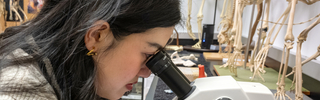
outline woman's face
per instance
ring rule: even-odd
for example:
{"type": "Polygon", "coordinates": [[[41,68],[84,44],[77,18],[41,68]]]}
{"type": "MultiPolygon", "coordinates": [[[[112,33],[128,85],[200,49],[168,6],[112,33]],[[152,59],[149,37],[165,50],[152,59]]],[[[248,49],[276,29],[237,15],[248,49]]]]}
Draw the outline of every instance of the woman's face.
{"type": "Polygon", "coordinates": [[[147,56],[152,54],[156,51],[161,47],[164,47],[172,34],[174,27],[169,27],[167,28],[154,28],[142,33],[134,34],[127,36],[117,43],[116,46],[106,52],[106,54],[99,56],[98,54],[97,63],[98,61],[97,68],[97,79],[95,83],[96,85],[98,95],[105,98],[112,99],[118,99],[126,92],[132,89],[133,84],[137,83],[139,77],[148,77],[152,72],[146,67],[145,63],[147,56]]]}

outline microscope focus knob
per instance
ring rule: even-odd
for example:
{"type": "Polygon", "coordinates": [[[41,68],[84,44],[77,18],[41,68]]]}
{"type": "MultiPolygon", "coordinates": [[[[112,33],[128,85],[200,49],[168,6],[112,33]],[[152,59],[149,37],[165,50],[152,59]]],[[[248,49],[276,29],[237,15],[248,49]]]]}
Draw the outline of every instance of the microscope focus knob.
{"type": "Polygon", "coordinates": [[[220,97],[217,99],[215,100],[233,100],[229,97],[223,96],[224,97],[220,97]]]}

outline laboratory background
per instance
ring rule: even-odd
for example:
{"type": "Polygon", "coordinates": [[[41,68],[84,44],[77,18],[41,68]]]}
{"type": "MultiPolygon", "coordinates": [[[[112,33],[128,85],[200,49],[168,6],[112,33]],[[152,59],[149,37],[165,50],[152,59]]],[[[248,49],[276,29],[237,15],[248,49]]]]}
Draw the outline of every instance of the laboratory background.
{"type": "MultiPolygon", "coordinates": [[[[122,100],[320,100],[320,24],[320,4],[319,0],[180,0],[181,4],[181,11],[182,19],[180,23],[176,25],[170,40],[164,49],[154,54],[146,64],[153,74],[147,78],[140,77],[130,92],[121,97],[122,100]]],[[[7,27],[18,26],[35,17],[42,7],[45,0],[0,0],[0,35],[7,27]]]]}

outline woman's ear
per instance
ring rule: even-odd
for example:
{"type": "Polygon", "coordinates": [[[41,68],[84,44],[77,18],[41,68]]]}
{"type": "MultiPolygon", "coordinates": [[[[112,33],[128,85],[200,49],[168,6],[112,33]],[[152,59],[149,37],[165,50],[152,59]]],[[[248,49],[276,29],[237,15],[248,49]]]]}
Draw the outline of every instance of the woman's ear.
{"type": "Polygon", "coordinates": [[[95,48],[94,52],[101,47],[101,41],[103,41],[106,37],[108,34],[112,34],[112,31],[111,31],[109,23],[103,20],[98,20],[100,21],[96,21],[90,29],[88,29],[87,33],[85,35],[84,40],[86,47],[89,51],[93,49],[94,48],[95,48]]]}

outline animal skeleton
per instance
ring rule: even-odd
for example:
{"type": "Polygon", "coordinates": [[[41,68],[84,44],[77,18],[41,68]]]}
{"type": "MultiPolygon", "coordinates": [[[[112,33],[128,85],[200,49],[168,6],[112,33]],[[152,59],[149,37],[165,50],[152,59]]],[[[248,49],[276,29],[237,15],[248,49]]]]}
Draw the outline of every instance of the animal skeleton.
{"type": "MultiPolygon", "coordinates": [[[[5,22],[6,20],[6,12],[7,14],[5,7],[5,2],[2,0],[0,0],[0,19],[3,15],[4,19],[5,22]]],[[[2,31],[1,27],[0,26],[0,31],[1,31],[2,31]]],[[[1,34],[2,32],[0,32],[1,34]]],[[[4,22],[4,24],[5,24],[5,23],[4,22]]],[[[6,28],[6,25],[5,26],[6,28]]]]}
{"type": "MultiPolygon", "coordinates": [[[[257,26],[259,22],[260,17],[261,19],[262,14],[263,10],[262,12],[263,7],[263,3],[259,4],[257,4],[257,8],[258,12],[255,22],[251,29],[251,33],[249,34],[251,34],[249,39],[248,44],[251,44],[253,36],[254,36],[256,29],[257,26]]],[[[254,58],[255,56],[255,52],[257,48],[258,40],[255,44],[254,50],[251,52],[253,52],[251,56],[251,58],[254,58]]],[[[251,59],[251,63],[249,64],[253,65],[253,59],[251,59]]],[[[269,3],[269,0],[264,1],[266,2],[266,5],[268,1],[269,3]]],[[[251,66],[250,70],[251,68],[251,72],[253,68],[251,66]]],[[[269,11],[267,8],[267,12],[269,11]]],[[[247,60],[247,59],[248,58],[244,59],[247,60]]],[[[263,30],[262,32],[264,32],[263,30]]],[[[260,35],[259,33],[258,35],[260,35]]],[[[247,48],[249,48],[248,46],[247,48]]],[[[244,65],[246,65],[245,63],[244,65]]],[[[267,15],[268,17],[268,14],[267,15]]]]}
{"type": "MultiPolygon", "coordinates": [[[[315,19],[316,18],[320,17],[320,14],[319,14],[314,17],[309,19],[309,20],[297,23],[292,24],[294,25],[300,25],[311,21],[315,19]]],[[[287,25],[289,24],[284,24],[270,21],[264,20],[262,21],[267,22],[274,24],[287,25]]]]}
{"type": "Polygon", "coordinates": [[[206,0],[202,0],[202,4],[201,5],[197,16],[198,30],[198,36],[199,40],[196,44],[191,47],[200,49],[201,47],[201,43],[202,39],[201,35],[202,37],[202,30],[203,32],[202,27],[203,13],[203,9],[205,1],[206,0]]]}
{"type": "MultiPolygon", "coordinates": [[[[269,33],[266,41],[263,48],[261,49],[255,58],[255,60],[250,60],[255,62],[254,63],[255,71],[254,73],[258,73],[260,77],[260,78],[264,79],[260,76],[260,72],[265,72],[263,68],[268,52],[269,48],[271,48],[280,30],[287,18],[290,11],[290,16],[288,25],[287,33],[285,37],[285,46],[284,48],[282,57],[284,57],[284,52],[286,49],[286,59],[284,67],[283,65],[283,58],[282,59],[279,74],[277,85],[278,85],[277,92],[276,94],[275,92],[276,99],[280,99],[281,100],[286,98],[284,97],[287,97],[291,100],[288,95],[285,94],[284,86],[285,88],[284,78],[288,76],[289,75],[285,76],[285,75],[287,71],[288,63],[288,59],[290,51],[293,47],[293,42],[294,38],[292,32],[293,19],[295,7],[297,0],[291,1],[293,0],[288,0],[289,3],[287,8],[278,20],[269,33]],[[283,18],[281,25],[278,30],[272,41],[271,40],[272,34],[274,30],[276,25],[283,18]],[[281,78],[280,77],[281,71],[283,74],[281,78]]],[[[295,76],[294,80],[298,80],[296,86],[296,98],[297,100],[301,100],[302,98],[301,87],[302,89],[302,79],[301,74],[300,74],[299,78],[295,76]]],[[[304,41],[305,40],[305,39],[302,34],[307,34],[315,25],[320,23],[318,18],[317,22],[314,23],[301,33],[299,37],[300,38],[298,42],[299,50],[296,51],[301,53],[301,50],[301,46],[299,46],[303,41],[301,42],[300,40],[303,36],[304,41]]],[[[317,53],[302,63],[302,65],[313,58],[317,58],[314,56],[320,55],[320,53],[317,53]]],[[[299,0],[307,4],[312,4],[316,2],[317,1],[313,1],[299,0]]],[[[298,70],[295,66],[294,71],[298,71],[299,70],[299,72],[294,74],[301,73],[301,68],[298,70]]],[[[297,54],[298,57],[299,55],[301,59],[301,54],[297,54]]],[[[296,61],[298,63],[302,61],[296,61]]],[[[288,75],[295,73],[293,72],[288,75]]]]}
{"type": "MultiPolygon", "coordinates": [[[[237,69],[236,62],[238,58],[241,58],[241,52],[242,44],[241,40],[242,32],[242,13],[246,5],[250,5],[253,4],[253,0],[236,0],[236,4],[235,7],[236,7],[235,11],[235,15],[233,25],[233,27],[231,31],[231,41],[234,40],[234,47],[235,45],[234,51],[232,56],[229,56],[227,63],[222,66],[225,67],[227,66],[230,67],[231,70],[230,71],[235,74],[236,77],[237,75],[237,69]]],[[[258,4],[262,3],[262,0],[257,0],[256,4],[258,4]]]]}
{"type": "MultiPolygon", "coordinates": [[[[288,75],[292,75],[290,74],[294,73],[294,76],[293,83],[296,82],[295,89],[295,99],[298,100],[302,100],[303,96],[302,91],[302,81],[303,83],[302,76],[302,66],[306,63],[312,60],[313,59],[318,58],[316,57],[320,56],[320,44],[318,47],[318,52],[317,52],[309,58],[302,62],[301,61],[301,50],[302,44],[305,40],[306,41],[307,36],[310,30],[314,28],[314,27],[320,23],[320,17],[318,20],[313,23],[303,31],[302,31],[298,37],[297,45],[296,62],[296,66],[292,69],[295,69],[288,75]]],[[[288,76],[287,74],[286,78],[288,76]]]]}
{"type": "Polygon", "coordinates": [[[282,59],[279,72],[278,78],[278,82],[276,84],[278,85],[277,90],[278,91],[274,94],[277,100],[280,96],[280,100],[282,100],[282,97],[285,100],[285,97],[287,97],[291,100],[293,100],[286,94],[285,93],[285,85],[284,81],[285,79],[285,75],[287,71],[288,66],[287,61],[288,63],[288,59],[286,59],[286,62],[284,66],[283,67],[283,63],[284,53],[286,49],[287,54],[286,52],[286,57],[289,57],[288,52],[294,47],[292,46],[293,44],[294,43],[286,42],[284,48],[283,47],[282,59]],[[283,72],[283,73],[282,76],[281,76],[281,72],[283,72]],[[281,77],[280,79],[280,75],[281,77]],[[283,71],[282,70],[283,68],[283,71]]]}
{"type": "MultiPolygon", "coordinates": [[[[286,58],[284,67],[282,64],[281,65],[281,66],[280,70],[282,69],[282,65],[283,66],[283,73],[281,77],[281,80],[279,80],[280,74],[278,78],[277,86],[278,85],[277,89],[277,93],[275,93],[276,98],[277,100],[280,96],[280,100],[283,98],[287,97],[291,100],[291,98],[286,94],[285,93],[285,84],[284,80],[285,82],[285,77],[287,70],[288,66],[288,62],[290,51],[293,47],[292,45],[294,44],[293,41],[294,41],[294,37],[292,33],[293,20],[294,20],[295,9],[297,1],[298,0],[292,0],[291,3],[292,6],[291,7],[289,20],[288,25],[287,32],[285,36],[285,43],[284,50],[286,50],[286,58]]],[[[281,64],[282,62],[283,64],[283,58],[284,56],[282,56],[282,60],[281,64]]],[[[279,70],[279,74],[281,73],[281,70],[280,72],[279,70]]],[[[283,54],[284,55],[284,51],[283,54]]]]}
{"type": "MultiPolygon", "coordinates": [[[[265,61],[268,54],[269,49],[270,49],[275,41],[275,40],[281,29],[288,17],[289,13],[291,9],[291,6],[292,2],[290,1],[288,1],[288,7],[286,9],[277,21],[277,24],[282,18],[282,23],[279,27],[272,41],[271,40],[272,35],[274,30],[276,26],[276,24],[273,25],[268,35],[265,43],[263,48],[259,51],[255,58],[252,55],[250,62],[253,66],[250,66],[251,71],[253,71],[253,67],[255,69],[254,72],[254,74],[252,80],[254,79],[255,75],[259,75],[262,80],[264,80],[262,76],[261,78],[260,72],[265,73],[264,66],[265,61]],[[253,63],[255,64],[252,64],[253,63]]],[[[267,13],[269,9],[269,5],[267,7],[267,13]]],[[[255,46],[254,53],[256,48],[255,46]]],[[[262,25],[265,26],[265,25],[266,24],[262,25]]],[[[270,1],[269,2],[270,4],[270,1]]]]}
{"type": "MultiPolygon", "coordinates": [[[[231,30],[233,18],[234,9],[233,0],[225,0],[224,3],[222,12],[220,16],[222,18],[222,22],[221,20],[220,24],[222,27],[217,37],[218,37],[219,47],[219,53],[223,52],[222,51],[221,45],[225,43],[228,43],[228,45],[230,44],[230,41],[227,39],[229,39],[229,35],[231,30]],[[232,10],[231,8],[232,6],[232,10]],[[225,9],[226,7],[226,11],[225,9]]],[[[230,47],[232,46],[229,46],[225,49],[225,51],[229,51],[229,53],[231,52],[231,48],[230,47]]]]}
{"type": "Polygon", "coordinates": [[[192,27],[190,22],[191,18],[192,3],[192,0],[188,0],[188,15],[186,23],[187,31],[190,37],[194,40],[196,39],[196,38],[192,31],[192,27]]]}
{"type": "Polygon", "coordinates": [[[20,10],[24,16],[25,19],[27,19],[27,17],[22,8],[20,7],[19,2],[21,0],[9,0],[10,11],[8,12],[10,13],[9,20],[13,20],[13,17],[12,12],[15,12],[16,18],[15,16],[15,20],[19,20],[20,18],[20,22],[23,22],[23,20],[18,12],[20,10]]]}
{"type": "Polygon", "coordinates": [[[300,1],[309,5],[310,5],[318,1],[320,1],[320,0],[298,0],[300,1]]]}
{"type": "Polygon", "coordinates": [[[4,16],[6,12],[5,6],[5,2],[2,0],[0,0],[0,18],[3,14],[4,16]]]}
{"type": "Polygon", "coordinates": [[[251,30],[251,31],[253,34],[252,33],[249,39],[250,43],[248,44],[251,44],[254,34],[256,30],[257,26],[259,22],[260,17],[261,19],[262,11],[263,3],[259,4],[257,4],[257,8],[258,12],[255,22],[251,30]]]}

